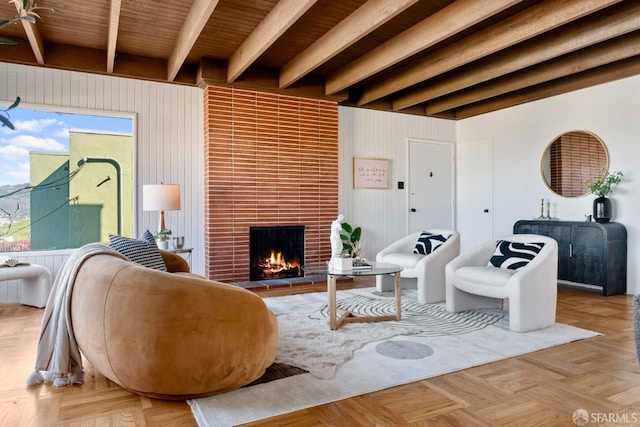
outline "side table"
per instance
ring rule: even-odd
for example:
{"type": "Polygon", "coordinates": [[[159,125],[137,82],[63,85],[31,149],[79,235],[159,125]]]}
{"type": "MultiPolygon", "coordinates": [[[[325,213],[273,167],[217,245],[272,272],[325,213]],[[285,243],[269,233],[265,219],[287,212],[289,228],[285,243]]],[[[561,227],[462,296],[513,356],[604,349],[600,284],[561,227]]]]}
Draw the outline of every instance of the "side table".
{"type": "Polygon", "coordinates": [[[304,266],[302,270],[311,274],[327,274],[328,299],[329,298],[328,304],[331,330],[335,330],[341,327],[345,323],[350,323],[373,322],[395,320],[401,320],[401,283],[400,272],[404,269],[396,265],[376,262],[372,264],[372,268],[367,270],[350,270],[338,271],[331,268],[326,264],[319,264],[304,266]],[[372,276],[382,275],[394,275],[395,279],[395,293],[396,311],[395,315],[379,316],[366,316],[346,311],[339,317],[337,316],[336,297],[336,281],[337,277],[346,276],[372,276]]]}
{"type": "Polygon", "coordinates": [[[190,268],[191,268],[191,261],[193,248],[181,248],[177,249],[170,249],[167,251],[178,254],[185,259],[188,263],[190,268]]]}

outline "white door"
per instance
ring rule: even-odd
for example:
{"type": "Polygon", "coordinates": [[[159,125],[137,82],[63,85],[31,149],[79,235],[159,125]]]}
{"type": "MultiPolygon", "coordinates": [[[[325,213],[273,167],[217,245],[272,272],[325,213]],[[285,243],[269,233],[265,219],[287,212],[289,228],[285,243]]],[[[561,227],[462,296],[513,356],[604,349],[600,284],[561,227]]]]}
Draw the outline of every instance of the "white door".
{"type": "Polygon", "coordinates": [[[408,191],[409,197],[408,204],[409,210],[408,233],[415,232],[431,228],[443,228],[452,229],[454,225],[454,206],[453,202],[454,178],[454,144],[408,139],[408,168],[409,174],[408,191]]]}
{"type": "Polygon", "coordinates": [[[490,139],[457,144],[457,212],[458,224],[457,228],[460,235],[461,253],[493,238],[493,143],[490,139]]]}

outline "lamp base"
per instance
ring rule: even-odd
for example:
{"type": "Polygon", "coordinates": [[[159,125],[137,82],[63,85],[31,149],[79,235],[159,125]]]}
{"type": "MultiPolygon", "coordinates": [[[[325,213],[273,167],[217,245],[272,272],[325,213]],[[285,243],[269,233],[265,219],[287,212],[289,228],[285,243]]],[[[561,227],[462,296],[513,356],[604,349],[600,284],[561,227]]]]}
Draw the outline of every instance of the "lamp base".
{"type": "Polygon", "coordinates": [[[158,232],[162,232],[165,228],[164,215],[164,211],[162,210],[160,211],[159,211],[158,230],[158,232]]]}

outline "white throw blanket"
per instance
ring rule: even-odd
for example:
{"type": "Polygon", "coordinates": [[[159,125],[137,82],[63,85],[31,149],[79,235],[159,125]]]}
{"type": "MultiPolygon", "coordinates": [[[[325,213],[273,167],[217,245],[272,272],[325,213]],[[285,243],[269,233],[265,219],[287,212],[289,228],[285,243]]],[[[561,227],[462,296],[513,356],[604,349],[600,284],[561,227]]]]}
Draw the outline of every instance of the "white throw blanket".
{"type": "Polygon", "coordinates": [[[125,259],[127,259],[104,243],[91,243],[80,248],[72,253],[62,266],[55,280],[45,308],[37,350],[35,370],[26,381],[28,386],[40,384],[46,381],[58,386],[79,383],[83,382],[82,358],[74,334],[70,316],[71,304],[71,297],[75,280],[80,268],[85,261],[92,256],[105,253],[125,259]]]}

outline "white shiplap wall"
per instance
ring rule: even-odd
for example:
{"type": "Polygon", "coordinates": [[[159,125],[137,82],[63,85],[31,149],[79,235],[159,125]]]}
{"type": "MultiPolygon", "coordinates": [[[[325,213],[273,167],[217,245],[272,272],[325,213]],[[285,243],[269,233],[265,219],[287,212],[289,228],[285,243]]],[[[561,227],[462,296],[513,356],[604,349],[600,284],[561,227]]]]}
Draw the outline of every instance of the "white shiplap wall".
{"type": "Polygon", "coordinates": [[[348,107],[339,107],[339,211],[351,225],[362,227],[363,239],[365,243],[364,257],[375,260],[375,254],[390,243],[406,234],[408,211],[406,189],[401,190],[397,189],[397,181],[408,181],[407,160],[407,139],[412,138],[424,140],[455,143],[456,133],[455,121],[348,107]],[[353,189],[353,157],[364,157],[389,159],[389,189],[353,189]]]}
{"type": "MultiPolygon", "coordinates": [[[[153,230],[157,227],[157,212],[142,212],[141,188],[143,184],[163,182],[181,185],[182,210],[165,212],[165,220],[168,228],[172,229],[175,235],[185,236],[185,246],[194,248],[192,259],[192,271],[203,274],[204,239],[202,228],[204,211],[203,176],[203,91],[198,88],[179,85],[18,65],[14,64],[0,63],[0,105],[6,106],[20,95],[25,106],[66,107],[66,111],[81,109],[134,115],[136,124],[134,132],[136,171],[134,181],[137,194],[134,204],[137,234],[146,227],[153,230]]],[[[68,251],[50,251],[13,254],[32,262],[45,265],[56,274],[68,251]]],[[[18,282],[0,282],[0,303],[19,302],[20,291],[18,282]]]]}

